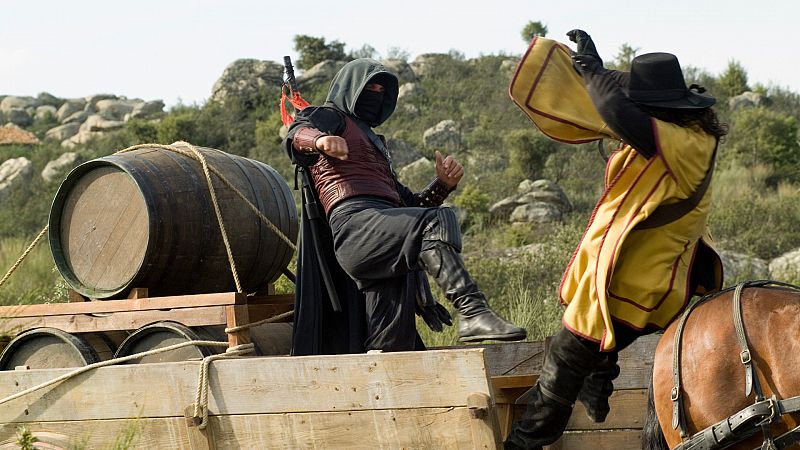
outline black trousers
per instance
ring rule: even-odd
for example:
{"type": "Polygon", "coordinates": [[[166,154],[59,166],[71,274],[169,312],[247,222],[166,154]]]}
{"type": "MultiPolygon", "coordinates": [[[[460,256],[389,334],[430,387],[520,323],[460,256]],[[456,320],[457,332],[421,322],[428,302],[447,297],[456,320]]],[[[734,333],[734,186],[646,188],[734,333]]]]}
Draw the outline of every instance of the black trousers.
{"type": "MultiPolygon", "coordinates": [[[[612,353],[618,353],[626,348],[634,342],[637,338],[659,331],[656,327],[648,327],[642,330],[636,330],[612,318],[612,323],[614,327],[616,346],[612,353]]],[[[575,335],[584,347],[600,356],[609,354],[600,350],[600,343],[575,335]]]]}
{"type": "Polygon", "coordinates": [[[401,351],[425,349],[416,331],[415,320],[416,291],[418,259],[422,244],[423,231],[436,214],[436,208],[397,207],[390,202],[370,197],[358,197],[344,201],[335,207],[329,218],[337,261],[348,275],[353,279],[366,298],[367,330],[366,350],[401,351]]]}

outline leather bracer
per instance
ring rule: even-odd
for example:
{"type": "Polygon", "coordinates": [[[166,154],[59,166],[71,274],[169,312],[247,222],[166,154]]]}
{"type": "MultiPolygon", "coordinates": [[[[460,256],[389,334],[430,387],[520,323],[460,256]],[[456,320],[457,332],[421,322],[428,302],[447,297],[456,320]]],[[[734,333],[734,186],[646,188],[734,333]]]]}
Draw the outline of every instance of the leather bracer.
{"type": "Polygon", "coordinates": [[[303,127],[294,134],[292,145],[295,150],[302,153],[314,153],[317,151],[316,142],[317,139],[323,136],[327,136],[327,134],[311,127],[303,127]]]}
{"type": "Polygon", "coordinates": [[[434,207],[442,205],[442,204],[449,194],[453,189],[448,188],[444,182],[443,182],[437,177],[424,188],[421,192],[414,194],[418,201],[421,207],[434,207]]]}

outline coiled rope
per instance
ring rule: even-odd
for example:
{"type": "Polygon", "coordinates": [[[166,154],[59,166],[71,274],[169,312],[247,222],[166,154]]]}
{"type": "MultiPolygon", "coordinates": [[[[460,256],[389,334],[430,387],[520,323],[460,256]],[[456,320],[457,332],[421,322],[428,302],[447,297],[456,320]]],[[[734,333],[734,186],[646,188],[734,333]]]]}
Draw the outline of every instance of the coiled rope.
{"type": "MultiPolygon", "coordinates": [[[[132,146],[113,153],[120,154],[143,148],[157,148],[177,153],[200,162],[204,173],[225,247],[233,278],[238,292],[242,291],[229,240],[211,177],[212,173],[218,177],[226,187],[232,190],[257,216],[274,233],[296,252],[296,245],[276,226],[223,175],[215,168],[207,163],[205,156],[194,146],[187,142],[179,141],[171,145],[155,144],[141,144],[132,146]]],[[[165,352],[192,345],[228,347],[228,342],[204,341],[186,341],[185,342],[161,348],[96,363],[85,366],[0,400],[0,404],[6,403],[15,399],[97,368],[108,366],[151,355],[165,352]]],[[[207,426],[208,416],[208,370],[211,363],[216,360],[246,355],[254,351],[254,344],[250,343],[227,348],[226,353],[213,355],[204,358],[200,367],[194,412],[194,416],[201,419],[198,428],[203,429],[207,426]]],[[[17,269],[32,250],[42,239],[49,228],[45,226],[12,266],[0,281],[0,288],[17,269]]],[[[263,324],[279,321],[292,315],[293,310],[285,313],[259,321],[224,329],[229,334],[263,324]]]]}

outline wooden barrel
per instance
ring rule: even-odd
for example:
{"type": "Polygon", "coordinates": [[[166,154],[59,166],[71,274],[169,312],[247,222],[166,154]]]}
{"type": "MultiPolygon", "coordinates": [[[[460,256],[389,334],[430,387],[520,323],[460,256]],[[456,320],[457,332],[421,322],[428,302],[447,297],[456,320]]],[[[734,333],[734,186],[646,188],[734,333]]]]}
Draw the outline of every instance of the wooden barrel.
{"type": "Polygon", "coordinates": [[[90,345],[86,340],[61,330],[53,328],[37,328],[20,334],[11,340],[0,355],[0,370],[13,370],[18,366],[27,366],[33,369],[81,367],[100,361],[97,350],[90,345]]]}
{"type": "Polygon", "coordinates": [[[266,323],[250,328],[250,339],[255,344],[256,355],[266,356],[289,355],[291,351],[292,339],[292,323],[266,323]]]}
{"type": "MultiPolygon", "coordinates": [[[[77,167],[68,175],[56,194],[49,217],[49,242],[58,270],[73,289],[86,297],[102,299],[124,297],[131,288],[147,288],[150,296],[178,295],[233,291],[235,286],[219,226],[201,164],[195,160],[164,149],[145,148],[93,160],[77,167]]],[[[213,182],[243,291],[252,292],[277,279],[292,257],[292,248],[275,233],[230,189],[212,174],[213,182]]],[[[220,172],[285,235],[294,243],[298,228],[297,210],[289,187],[277,171],[262,163],[209,148],[198,148],[211,166],[220,172]]]]}
{"type": "MultiPolygon", "coordinates": [[[[138,329],[132,333],[121,343],[114,356],[116,358],[127,356],[190,341],[203,340],[220,341],[225,342],[225,337],[217,336],[213,337],[204,332],[202,326],[200,330],[193,330],[177,322],[163,321],[148,325],[138,329]]],[[[197,346],[191,345],[168,351],[145,356],[125,362],[128,364],[144,364],[149,363],[172,362],[201,359],[210,355],[223,352],[225,347],[197,346]]]]}

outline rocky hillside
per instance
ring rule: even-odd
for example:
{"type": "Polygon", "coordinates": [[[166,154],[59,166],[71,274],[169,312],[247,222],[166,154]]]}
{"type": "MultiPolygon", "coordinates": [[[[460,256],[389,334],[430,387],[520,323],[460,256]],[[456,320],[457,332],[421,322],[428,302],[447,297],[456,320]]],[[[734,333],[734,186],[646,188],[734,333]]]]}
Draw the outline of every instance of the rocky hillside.
{"type": "MultiPolygon", "coordinates": [[[[460,212],[464,229],[481,252],[506,253],[508,248],[536,248],[560,233],[568,234],[564,241],[576,242],[602,188],[603,163],[594,144],[570,147],[542,137],[507,97],[507,87],[519,58],[512,55],[489,55],[471,59],[455,53],[421,55],[411,61],[393,58],[383,62],[401,79],[397,112],[379,131],[386,135],[401,182],[420,190],[432,177],[432,156],[435,150],[457,155],[468,171],[457,192],[450,199],[460,212]]],[[[63,100],[42,92],[38,97],[0,96],[0,138],[0,219],[0,236],[30,236],[45,222],[50,198],[67,171],[79,163],[137,143],[187,141],[264,161],[277,169],[291,183],[293,171],[279,144],[284,132],[277,107],[283,76],[281,63],[244,58],[230,64],[210,89],[209,101],[199,106],[178,106],[167,112],[161,100],[128,99],[110,94],[63,100]]],[[[800,101],[797,94],[780,89],[743,85],[731,90],[723,75],[715,76],[698,69],[686,70],[719,98],[717,110],[732,132],[720,148],[715,195],[719,197],[711,226],[725,255],[727,272],[735,277],[776,276],[789,280],[797,272],[800,237],[795,230],[800,214],[800,146],[797,135],[800,101]]],[[[330,80],[346,61],[325,60],[299,73],[298,82],[305,98],[318,105],[323,100],[330,80]]]]}
{"type": "Polygon", "coordinates": [[[63,147],[70,148],[89,142],[92,138],[100,136],[104,133],[122,128],[127,121],[138,118],[147,119],[157,118],[163,116],[164,103],[160,100],[146,101],[139,99],[129,99],[112,95],[93,95],[82,98],[62,99],[42,92],[36,97],[25,97],[9,95],[0,97],[0,124],[9,123],[25,128],[35,126],[44,131],[44,138],[59,141],[63,147]]]}

